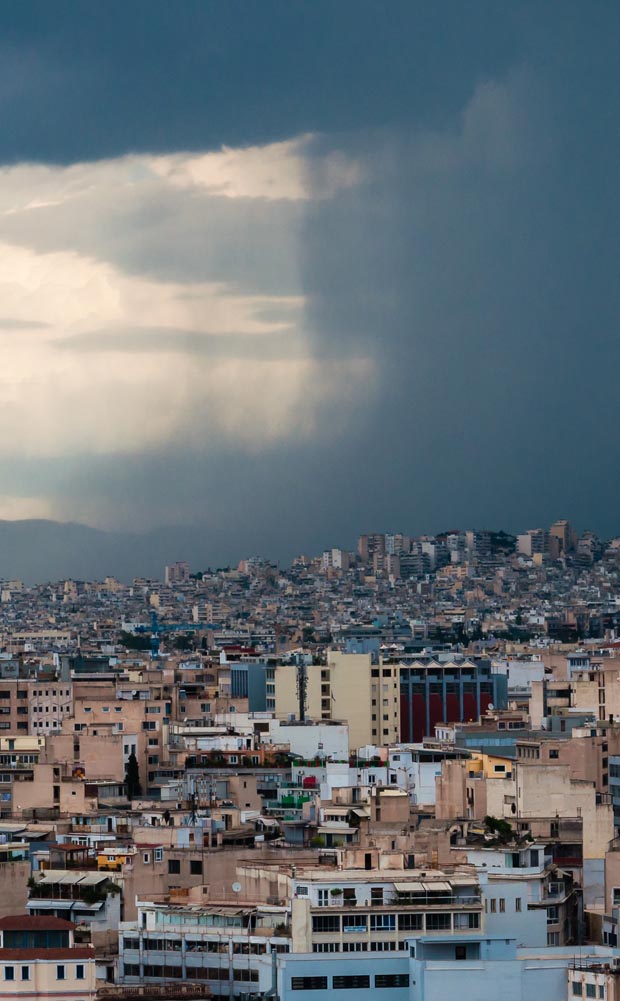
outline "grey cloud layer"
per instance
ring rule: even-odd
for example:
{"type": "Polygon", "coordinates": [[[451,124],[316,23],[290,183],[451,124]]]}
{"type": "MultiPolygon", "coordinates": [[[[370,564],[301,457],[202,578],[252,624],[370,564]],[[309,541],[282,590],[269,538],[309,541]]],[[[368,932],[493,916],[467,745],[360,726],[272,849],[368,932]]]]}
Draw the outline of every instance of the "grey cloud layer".
{"type": "MultiPolygon", "coordinates": [[[[7,443],[19,445],[0,489],[0,508],[75,517],[106,524],[202,523],[211,534],[219,563],[234,546],[289,556],[294,549],[349,542],[357,531],[394,527],[422,531],[469,523],[521,528],[565,514],[604,533],[618,530],[614,500],[619,486],[617,439],[620,294],[617,278],[619,73],[614,45],[619,17],[616,7],[602,3],[594,17],[571,2],[555,5],[438,4],[424,17],[416,4],[395,4],[392,23],[366,2],[339,5],[333,21],[310,12],[301,32],[292,4],[277,7],[287,24],[271,78],[254,63],[263,59],[256,38],[273,40],[269,25],[252,16],[244,62],[231,41],[222,89],[195,102],[188,91],[176,118],[160,93],[161,122],[145,114],[132,132],[120,120],[83,138],[93,162],[55,171],[36,163],[7,169],[0,180],[0,263],[11,287],[3,290],[2,346],[12,367],[12,382],[0,379],[0,413],[7,443]],[[241,147],[261,136],[250,170],[241,147]],[[233,147],[218,160],[202,160],[224,140],[233,147]],[[134,134],[136,149],[163,150],[161,157],[131,152],[134,134]],[[296,139],[310,128],[321,135],[296,139]]],[[[71,136],[57,159],[79,159],[71,136]]],[[[44,160],[55,139],[49,132],[34,159],[44,160]]],[[[62,75],[48,74],[51,92],[62,88],[62,75]]],[[[33,141],[25,127],[17,136],[23,150],[33,141]]],[[[165,10],[157,5],[149,31],[165,10]]],[[[42,64],[55,66],[49,46],[42,64]]]]}

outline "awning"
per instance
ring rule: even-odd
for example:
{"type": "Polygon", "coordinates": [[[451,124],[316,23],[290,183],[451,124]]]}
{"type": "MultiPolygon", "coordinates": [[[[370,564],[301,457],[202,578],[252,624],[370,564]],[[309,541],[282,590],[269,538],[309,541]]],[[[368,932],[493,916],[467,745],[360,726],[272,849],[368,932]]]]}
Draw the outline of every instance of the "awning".
{"type": "Polygon", "coordinates": [[[266,827],[275,828],[279,826],[277,820],[273,818],[269,818],[261,816],[255,819],[266,827]]]}
{"type": "Polygon", "coordinates": [[[56,900],[31,898],[28,902],[27,901],[31,914],[33,910],[71,910],[76,902],[73,900],[56,900]]]}
{"type": "Polygon", "coordinates": [[[425,891],[424,885],[420,882],[416,881],[412,881],[405,883],[394,883],[394,888],[397,893],[407,894],[424,893],[425,891]]]}
{"type": "Polygon", "coordinates": [[[92,872],[93,873],[82,874],[82,877],[79,882],[81,886],[93,886],[106,881],[110,878],[108,874],[97,872],[98,873],[92,872]]]}
{"type": "Polygon", "coordinates": [[[452,894],[452,887],[450,883],[441,881],[437,881],[435,882],[423,883],[424,890],[428,893],[435,892],[445,894],[452,894]]]}
{"type": "Polygon", "coordinates": [[[77,884],[81,879],[84,874],[82,873],[71,873],[59,871],[48,871],[50,870],[44,872],[43,878],[40,882],[45,884],[64,885],[70,885],[77,884]]]}
{"type": "Polygon", "coordinates": [[[451,878],[452,886],[479,886],[479,880],[475,876],[454,874],[451,878]]]}
{"type": "Polygon", "coordinates": [[[363,808],[352,808],[350,812],[357,816],[361,818],[368,818],[370,815],[368,810],[363,808]]]}

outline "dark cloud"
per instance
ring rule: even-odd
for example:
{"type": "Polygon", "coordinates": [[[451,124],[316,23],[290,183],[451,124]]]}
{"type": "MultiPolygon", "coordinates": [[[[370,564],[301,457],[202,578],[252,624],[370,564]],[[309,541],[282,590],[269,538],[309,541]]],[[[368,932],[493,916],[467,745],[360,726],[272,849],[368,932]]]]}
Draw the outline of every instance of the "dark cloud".
{"type": "MultiPolygon", "coordinates": [[[[360,163],[362,182],[328,201],[277,206],[171,194],[162,202],[159,186],[134,205],[129,188],[111,202],[105,227],[84,212],[62,228],[44,222],[60,215],[52,205],[34,214],[29,229],[13,216],[2,218],[2,234],[41,249],[76,249],[110,260],[121,269],[173,282],[229,280],[278,294],[295,292],[301,280],[307,303],[303,326],[314,356],[337,366],[344,359],[369,358],[375,374],[354,399],[353,420],[341,422],[325,403],[327,432],[253,447],[235,445],[207,427],[208,450],[177,440],[131,456],[106,455],[16,462],[11,470],[15,486],[30,498],[43,486],[58,509],[71,504],[107,524],[185,523],[205,559],[220,563],[252,550],[286,557],[296,550],[351,543],[356,532],[371,529],[439,530],[447,525],[532,526],[565,514],[606,534],[619,530],[614,500],[620,485],[617,437],[619,363],[617,120],[620,74],[616,51],[620,14],[617,4],[457,2],[344,2],[186,3],[113,1],[88,10],[76,2],[16,4],[2,12],[5,65],[18,65],[21,53],[30,59],[22,87],[2,73],[0,159],[68,162],[140,151],[176,151],[270,142],[313,131],[321,136],[308,152],[308,178],[321,188],[328,152],[360,163]],[[181,227],[187,238],[169,254],[166,235],[181,227]]],[[[232,335],[226,346],[255,366],[258,340],[232,335]]],[[[218,351],[220,340],[193,334],[183,341],[187,354],[218,351]]],[[[178,334],[163,330],[147,332],[149,352],[168,351],[178,334]]],[[[80,347],[102,351],[112,343],[108,332],[94,330],[80,347]]],[[[287,336],[269,335],[257,354],[276,357],[287,336]]],[[[147,343],[142,334],[124,331],[125,349],[139,352],[147,343]]],[[[242,377],[228,401],[233,410],[246,389],[242,377]]]]}
{"type": "MultiPolygon", "coordinates": [[[[403,115],[424,123],[458,110],[463,95],[477,79],[497,73],[517,54],[522,30],[512,9],[489,0],[466,4],[453,0],[429,4],[392,0],[387,11],[383,0],[312,0],[269,0],[265,3],[249,3],[245,0],[186,0],[179,6],[164,0],[113,0],[86,9],[78,0],[31,0],[29,4],[9,5],[2,12],[4,63],[19,73],[5,72],[4,128],[0,133],[1,160],[52,160],[63,162],[117,155],[122,151],[195,149],[270,141],[309,131],[357,130],[402,120],[403,115]]],[[[572,5],[569,0],[556,8],[566,19],[572,5]]],[[[535,4],[524,4],[529,9],[540,19],[535,4]]]]}

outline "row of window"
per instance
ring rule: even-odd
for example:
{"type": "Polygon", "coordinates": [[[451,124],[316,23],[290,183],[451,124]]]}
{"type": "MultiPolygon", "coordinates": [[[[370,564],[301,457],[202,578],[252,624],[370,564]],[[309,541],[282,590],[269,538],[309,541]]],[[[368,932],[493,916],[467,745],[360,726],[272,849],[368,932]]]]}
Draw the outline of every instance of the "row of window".
{"type": "Polygon", "coordinates": [[[337,942],[313,943],[313,953],[335,953],[340,952],[344,953],[359,952],[382,952],[402,950],[406,948],[405,942],[387,941],[372,942],[370,943],[362,941],[354,941],[350,942],[345,942],[341,944],[337,942]]]}
{"type": "Polygon", "coordinates": [[[478,929],[480,925],[480,914],[476,912],[428,912],[424,914],[420,913],[380,914],[347,914],[339,915],[329,914],[313,916],[313,933],[339,933],[341,929],[345,933],[354,933],[365,932],[369,926],[371,931],[395,931],[398,917],[398,930],[436,930],[465,929],[478,929]]]}
{"type": "MultiPolygon", "coordinates": [[[[193,941],[184,936],[185,953],[195,953],[228,954],[229,950],[228,940],[209,940],[193,941]]],[[[145,951],[167,951],[178,952],[182,951],[183,945],[181,939],[158,939],[145,937],[142,941],[142,946],[145,951]]],[[[233,942],[232,951],[234,955],[263,955],[268,951],[266,942],[233,942]]],[[[126,950],[133,950],[138,951],[140,947],[140,938],[124,936],[122,947],[126,950]]]]}
{"type": "MultiPolygon", "coordinates": [[[[14,982],[17,978],[16,973],[18,968],[20,971],[19,979],[25,982],[30,981],[31,977],[30,965],[23,965],[19,968],[12,965],[4,967],[4,981],[14,982]]],[[[67,978],[67,968],[65,964],[58,964],[56,967],[56,980],[63,981],[67,978]]],[[[84,964],[76,964],[75,969],[75,979],[80,980],[85,979],[85,968],[84,964]]]]}
{"type": "MultiPolygon", "coordinates": [[[[190,875],[203,875],[203,865],[202,860],[190,860],[189,865],[189,869],[190,875]]],[[[177,875],[181,873],[181,860],[172,858],[168,860],[168,873],[170,874],[177,875]]]]}
{"type": "MultiPolygon", "coordinates": [[[[371,985],[371,975],[356,974],[358,975],[333,975],[332,980],[332,989],[369,989],[371,985]]],[[[387,988],[409,988],[410,979],[408,974],[375,974],[374,979],[374,989],[387,988]]],[[[314,976],[312,977],[291,977],[291,990],[328,990],[328,976],[314,976]]]]}
{"type": "MultiPolygon", "coordinates": [[[[124,976],[128,977],[178,979],[185,979],[186,975],[181,965],[144,965],[142,973],[139,964],[132,964],[124,963],[124,976]]],[[[191,967],[191,980],[229,981],[231,969],[227,967],[191,967]]],[[[258,982],[259,974],[257,969],[236,969],[232,968],[232,981],[243,982],[258,982]]],[[[189,969],[186,976],[190,976],[189,969]]]]}
{"type": "Polygon", "coordinates": [[[590,998],[598,998],[603,999],[605,996],[605,989],[604,985],[598,985],[598,996],[597,993],[597,984],[586,983],[584,986],[581,982],[574,981],[572,984],[572,992],[573,996],[580,997],[584,996],[583,988],[585,985],[585,997],[590,998]]]}
{"type": "MultiPolygon", "coordinates": [[[[498,910],[498,903],[499,905],[499,913],[505,913],[506,909],[506,898],[490,898],[485,900],[485,913],[490,910],[490,913],[496,913],[498,910]]],[[[520,913],[522,910],[522,897],[517,897],[514,902],[515,906],[515,912],[520,913]]]]}

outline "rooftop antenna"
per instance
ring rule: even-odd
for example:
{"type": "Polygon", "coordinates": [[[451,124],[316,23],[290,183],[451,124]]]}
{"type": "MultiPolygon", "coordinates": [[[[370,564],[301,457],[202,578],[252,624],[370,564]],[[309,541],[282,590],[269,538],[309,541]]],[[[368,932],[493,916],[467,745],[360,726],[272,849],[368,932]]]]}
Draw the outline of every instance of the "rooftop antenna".
{"type": "Polygon", "coordinates": [[[297,665],[297,675],[296,679],[298,700],[298,714],[300,722],[305,722],[306,716],[307,690],[307,668],[303,656],[300,656],[297,665]]]}

